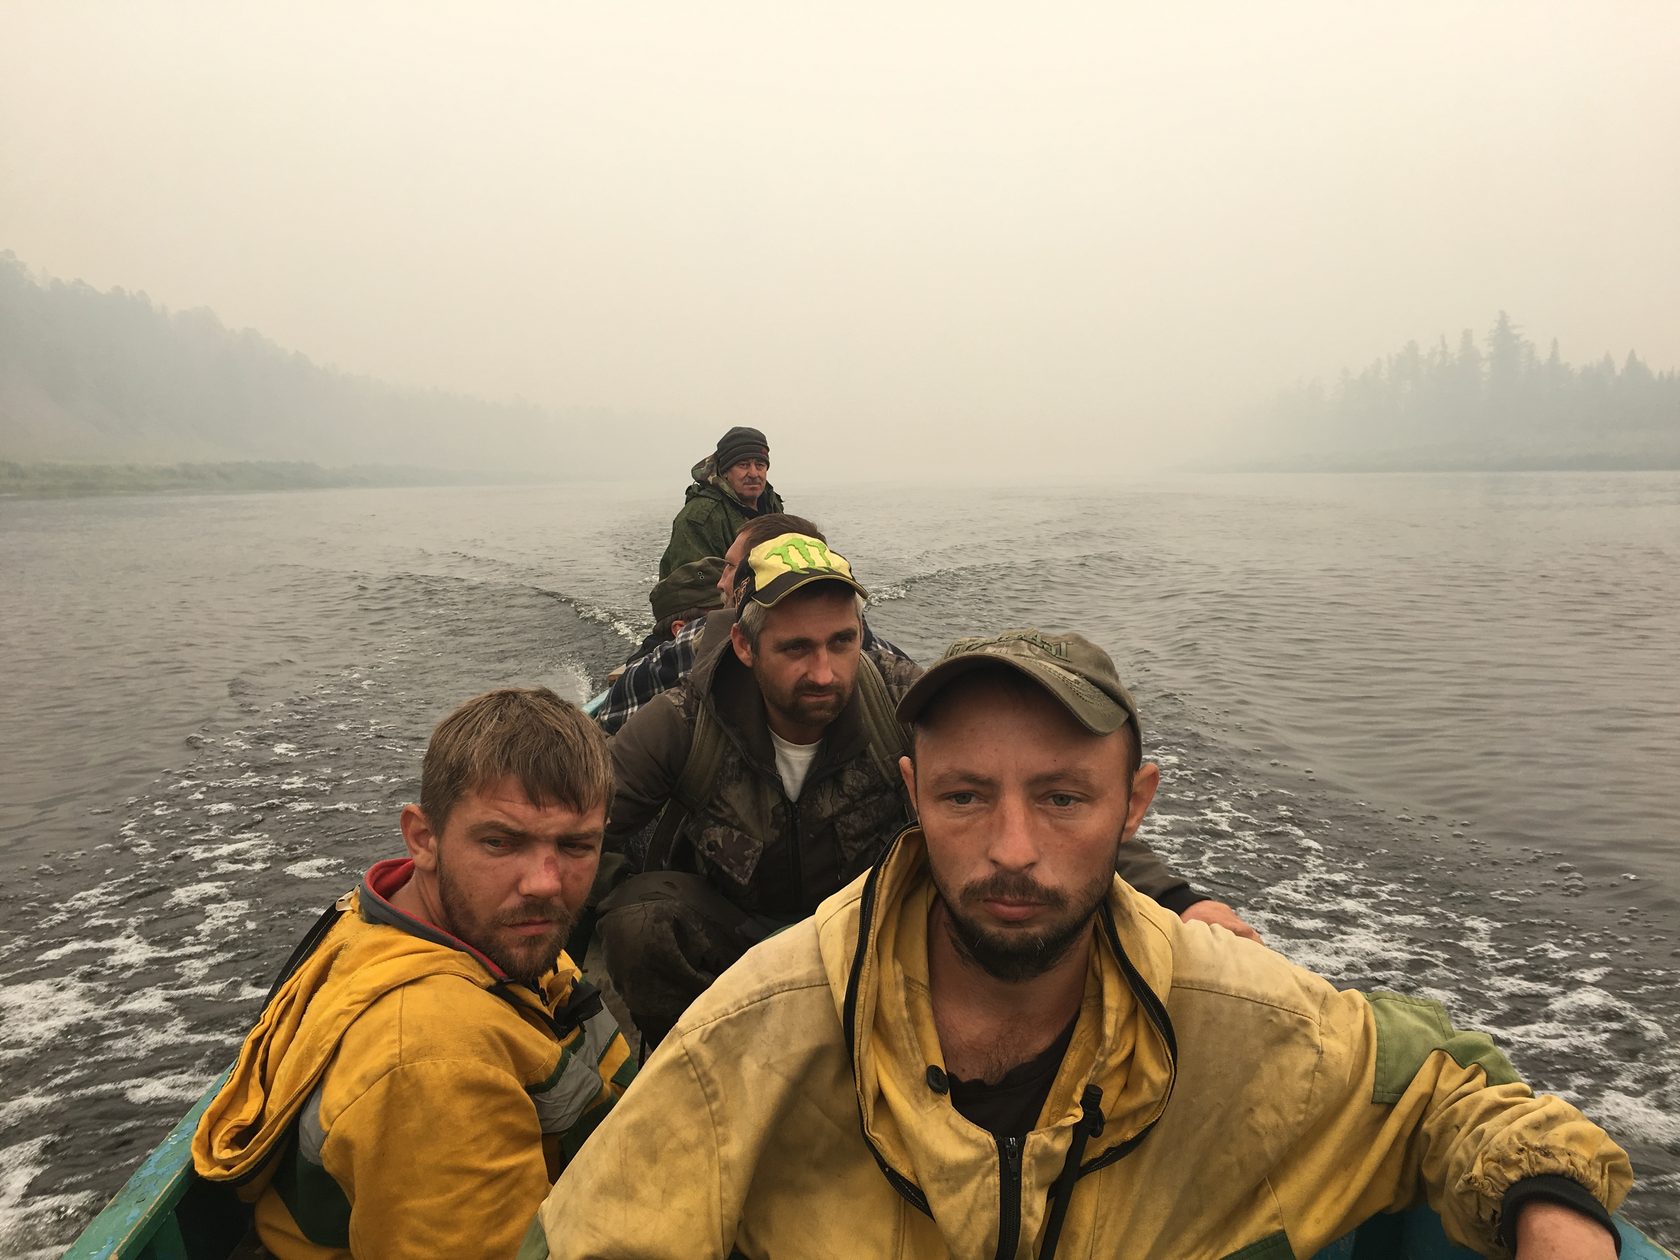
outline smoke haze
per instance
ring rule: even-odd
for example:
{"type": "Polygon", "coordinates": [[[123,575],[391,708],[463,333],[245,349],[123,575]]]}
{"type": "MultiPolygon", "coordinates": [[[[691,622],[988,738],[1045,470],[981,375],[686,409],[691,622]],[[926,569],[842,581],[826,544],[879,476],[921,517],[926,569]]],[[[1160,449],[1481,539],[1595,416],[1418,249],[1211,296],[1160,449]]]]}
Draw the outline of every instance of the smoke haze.
{"type": "Polygon", "coordinates": [[[1657,369],[1680,365],[1680,161],[1680,11],[1669,3],[1188,6],[851,5],[819,12],[786,5],[169,4],[10,3],[0,48],[0,246],[44,273],[142,292],[173,309],[200,307],[346,372],[505,402],[627,416],[626,438],[674,445],[673,482],[728,424],[765,427],[790,491],[801,469],[842,476],[1001,473],[1023,468],[1023,443],[1044,451],[1044,471],[1094,475],[1209,455],[1276,390],[1510,313],[1543,346],[1554,336],[1572,361],[1636,350],[1657,369]]]}

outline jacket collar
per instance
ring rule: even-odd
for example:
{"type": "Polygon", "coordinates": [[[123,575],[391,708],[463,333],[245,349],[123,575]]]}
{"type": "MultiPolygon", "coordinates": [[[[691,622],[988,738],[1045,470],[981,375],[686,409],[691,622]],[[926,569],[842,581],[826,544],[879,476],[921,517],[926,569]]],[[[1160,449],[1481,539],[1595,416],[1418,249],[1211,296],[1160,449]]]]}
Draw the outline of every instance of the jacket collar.
{"type": "Polygon", "coordinates": [[[366,872],[358,892],[359,913],[366,922],[392,927],[426,942],[458,951],[478,963],[498,986],[531,989],[547,1003],[562,995],[571,986],[573,974],[563,965],[548,973],[538,986],[523,985],[513,981],[501,967],[480,950],[434,924],[404,912],[389,900],[412,877],[414,866],[412,858],[392,858],[377,863],[366,872]]]}
{"type": "Polygon", "coordinates": [[[733,491],[715,465],[715,452],[704,457],[691,468],[692,483],[686,490],[685,498],[692,498],[703,494],[737,506],[750,516],[762,514],[767,511],[774,498],[774,487],[767,479],[756,505],[745,504],[733,491]]]}
{"type": "Polygon", "coordinates": [[[396,928],[425,941],[461,951],[474,959],[498,980],[508,980],[506,973],[486,955],[469,944],[432,923],[398,909],[389,899],[409,881],[413,874],[414,865],[411,858],[392,858],[377,863],[366,872],[359,890],[360,914],[366,921],[396,928]]]}
{"type": "MultiPolygon", "coordinates": [[[[866,878],[848,959],[829,958],[830,981],[837,991],[865,1138],[890,1182],[919,1209],[932,1212],[970,1192],[961,1182],[974,1163],[956,1152],[990,1139],[958,1116],[945,1094],[937,1093],[925,1083],[929,1065],[943,1066],[928,988],[926,930],[934,891],[920,829],[912,825],[895,840],[866,878]]],[[[1177,1073],[1177,1046],[1165,1003],[1171,984],[1172,950],[1167,938],[1132,901],[1137,896],[1117,878],[1093,928],[1098,937],[1073,1038],[1046,1105],[1050,1145],[1066,1151],[1088,1086],[1101,1088],[1102,1132],[1085,1150],[1080,1175],[1123,1157],[1144,1140],[1166,1107],[1177,1073]]]]}

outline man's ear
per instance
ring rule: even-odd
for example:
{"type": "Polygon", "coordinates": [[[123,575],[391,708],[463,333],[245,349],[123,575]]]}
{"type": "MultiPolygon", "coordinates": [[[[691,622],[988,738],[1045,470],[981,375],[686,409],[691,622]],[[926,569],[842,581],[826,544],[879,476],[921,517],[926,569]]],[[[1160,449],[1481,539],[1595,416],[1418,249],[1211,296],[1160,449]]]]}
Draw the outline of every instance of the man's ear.
{"type": "Polygon", "coordinates": [[[417,869],[430,873],[436,871],[438,838],[422,810],[417,805],[409,804],[403,807],[400,817],[400,826],[408,852],[417,869]]]}
{"type": "Polygon", "coordinates": [[[915,772],[914,764],[910,756],[901,756],[898,761],[898,766],[910,804],[913,817],[920,818],[916,807],[915,772]]]}
{"type": "Polygon", "coordinates": [[[1132,838],[1139,828],[1158,789],[1160,781],[1159,767],[1156,763],[1145,762],[1133,777],[1127,815],[1121,837],[1122,843],[1132,838]]]}
{"type": "Polygon", "coordinates": [[[731,625],[731,642],[734,652],[741,664],[750,669],[753,664],[753,655],[751,646],[744,632],[739,625],[731,625]]]}

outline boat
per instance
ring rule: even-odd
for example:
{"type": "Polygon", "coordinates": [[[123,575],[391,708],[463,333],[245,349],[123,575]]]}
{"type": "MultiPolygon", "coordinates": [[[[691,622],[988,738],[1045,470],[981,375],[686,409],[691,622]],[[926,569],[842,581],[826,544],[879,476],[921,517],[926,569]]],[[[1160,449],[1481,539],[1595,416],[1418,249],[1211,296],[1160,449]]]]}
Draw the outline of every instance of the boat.
{"type": "MultiPolygon", "coordinates": [[[[65,1260],[235,1260],[262,1255],[251,1232],[249,1210],[226,1185],[204,1182],[193,1172],[190,1144],[200,1116],[227,1076],[223,1073],[137,1169],[126,1185],[84,1230],[66,1253],[65,1260]]],[[[1403,1212],[1375,1217],[1315,1256],[1311,1260],[1473,1260],[1476,1254],[1448,1242],[1438,1216],[1424,1205],[1403,1212]]],[[[1615,1219],[1622,1238],[1620,1260],[1680,1260],[1619,1216],[1615,1219]]]]}
{"type": "MultiPolygon", "coordinates": [[[[221,1075],[137,1169],[125,1186],[71,1245],[65,1260],[232,1260],[263,1255],[251,1231],[250,1211],[226,1185],[202,1181],[192,1170],[191,1144],[198,1120],[228,1075],[221,1075]]],[[[1448,1241],[1438,1216],[1424,1205],[1403,1212],[1378,1216],[1316,1255],[1312,1260],[1474,1260],[1475,1254],[1448,1241]]],[[[1623,1238],[1620,1260],[1680,1260],[1618,1215],[1617,1224],[1623,1238]]],[[[582,706],[592,717],[607,699],[605,690],[582,706]]]]}

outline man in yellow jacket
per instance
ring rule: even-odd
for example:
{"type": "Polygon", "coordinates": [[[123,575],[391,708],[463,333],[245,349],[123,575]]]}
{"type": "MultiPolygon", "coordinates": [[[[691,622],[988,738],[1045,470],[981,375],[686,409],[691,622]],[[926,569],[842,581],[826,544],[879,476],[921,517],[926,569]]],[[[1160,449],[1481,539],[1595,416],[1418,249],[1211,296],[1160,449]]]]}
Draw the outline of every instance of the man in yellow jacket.
{"type": "Polygon", "coordinates": [[[603,739],[589,718],[545,689],[490,692],[464,704],[436,727],[423,762],[420,804],[404,807],[400,822],[409,857],[381,862],[328,915],[299,949],[195,1134],[192,1157],[200,1177],[234,1184],[254,1206],[260,1240],[277,1258],[509,1256],[553,1179],[622,1092],[634,1070],[619,1029],[561,947],[594,877],[612,777],[603,739]]]}
{"type": "Polygon", "coordinates": [[[914,758],[900,763],[919,816],[868,874],[824,902],[814,916],[753,949],[687,1011],[627,1096],[545,1201],[520,1256],[1162,1257],[1166,1260],[1308,1257],[1375,1214],[1428,1198],[1454,1239],[1489,1254],[1608,1260],[1615,1252],[1610,1215],[1632,1180],[1625,1153],[1566,1102],[1532,1094],[1485,1035],[1455,1031],[1436,1003],[1346,991],[1218,928],[1179,919],[1114,877],[1115,846],[1136,833],[1158,784],[1158,767],[1142,763],[1137,709],[1106,654],[1079,636],[1020,631],[956,644],[902,699],[898,714],[914,727],[914,758]]]}

